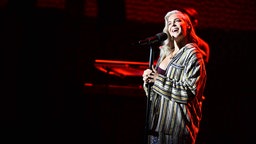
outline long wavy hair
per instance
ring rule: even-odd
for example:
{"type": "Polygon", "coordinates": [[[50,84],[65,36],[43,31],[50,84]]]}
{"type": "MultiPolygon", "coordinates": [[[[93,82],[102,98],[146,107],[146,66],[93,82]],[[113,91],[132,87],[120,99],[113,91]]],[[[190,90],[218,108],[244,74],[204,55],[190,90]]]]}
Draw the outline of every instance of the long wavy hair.
{"type": "Polygon", "coordinates": [[[191,27],[188,29],[187,30],[187,35],[186,37],[188,41],[188,43],[198,43],[198,37],[195,32],[194,28],[187,14],[184,13],[178,10],[172,10],[167,13],[164,18],[165,22],[165,27],[163,28],[163,32],[167,34],[167,38],[164,42],[163,40],[163,44],[160,50],[160,55],[161,61],[173,51],[174,51],[174,46],[172,38],[169,33],[168,30],[169,25],[168,24],[168,19],[171,15],[176,14],[180,14],[182,15],[182,19],[191,27]]]}

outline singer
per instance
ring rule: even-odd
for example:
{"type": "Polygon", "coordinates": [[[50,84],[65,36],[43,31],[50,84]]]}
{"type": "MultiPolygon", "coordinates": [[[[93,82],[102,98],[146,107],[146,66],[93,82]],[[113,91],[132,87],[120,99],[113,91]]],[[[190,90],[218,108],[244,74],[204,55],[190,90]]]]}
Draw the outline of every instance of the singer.
{"type": "Polygon", "coordinates": [[[143,86],[146,95],[150,102],[148,126],[149,126],[148,135],[148,144],[195,144],[199,129],[202,116],[202,109],[203,95],[206,83],[207,75],[203,55],[198,46],[198,37],[188,16],[188,15],[177,10],[174,10],[167,13],[164,18],[165,22],[165,26],[162,31],[167,34],[167,39],[164,40],[160,50],[159,57],[155,66],[150,69],[146,69],[143,73],[143,86]],[[150,91],[148,91],[148,85],[150,85],[150,91]]]}

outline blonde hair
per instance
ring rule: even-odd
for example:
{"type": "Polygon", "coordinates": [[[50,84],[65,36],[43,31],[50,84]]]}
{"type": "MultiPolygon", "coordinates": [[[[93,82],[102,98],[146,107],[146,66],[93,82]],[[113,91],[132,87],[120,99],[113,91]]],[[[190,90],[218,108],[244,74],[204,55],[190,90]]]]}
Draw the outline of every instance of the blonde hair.
{"type": "Polygon", "coordinates": [[[168,27],[169,27],[168,23],[168,19],[171,15],[176,14],[180,14],[182,15],[182,19],[190,26],[190,30],[189,28],[188,31],[187,38],[189,43],[198,43],[198,36],[196,34],[192,24],[187,14],[184,13],[178,10],[174,10],[167,12],[167,13],[164,18],[165,22],[165,27],[163,28],[163,32],[167,34],[167,38],[163,43],[162,48],[160,50],[160,57],[163,59],[168,55],[174,50],[174,46],[172,40],[170,39],[172,39],[168,31],[168,27]]]}

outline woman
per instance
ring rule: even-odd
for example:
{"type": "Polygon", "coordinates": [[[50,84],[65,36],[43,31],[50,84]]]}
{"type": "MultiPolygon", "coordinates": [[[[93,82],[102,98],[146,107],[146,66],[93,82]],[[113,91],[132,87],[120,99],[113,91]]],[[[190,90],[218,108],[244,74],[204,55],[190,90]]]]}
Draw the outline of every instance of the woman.
{"type": "Polygon", "coordinates": [[[161,47],[159,57],[156,66],[151,69],[147,69],[142,73],[144,83],[143,86],[146,94],[150,100],[150,110],[148,123],[149,131],[149,137],[148,142],[151,144],[195,144],[202,116],[202,102],[203,94],[206,82],[206,73],[205,66],[202,54],[197,45],[197,40],[198,38],[196,34],[189,18],[186,14],[176,10],[168,12],[165,16],[165,26],[163,30],[168,36],[161,47]],[[148,94],[148,85],[152,86],[148,94]]]}

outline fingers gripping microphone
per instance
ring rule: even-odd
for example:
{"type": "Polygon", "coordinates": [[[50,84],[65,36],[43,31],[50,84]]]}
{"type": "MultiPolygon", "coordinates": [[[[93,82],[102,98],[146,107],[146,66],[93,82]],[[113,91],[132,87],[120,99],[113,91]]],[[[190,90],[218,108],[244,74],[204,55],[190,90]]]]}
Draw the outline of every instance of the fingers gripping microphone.
{"type": "Polygon", "coordinates": [[[143,40],[140,40],[138,43],[138,45],[142,45],[140,46],[144,45],[148,45],[156,43],[163,41],[167,39],[167,34],[163,32],[159,33],[158,32],[155,36],[149,37],[143,40]]]}

